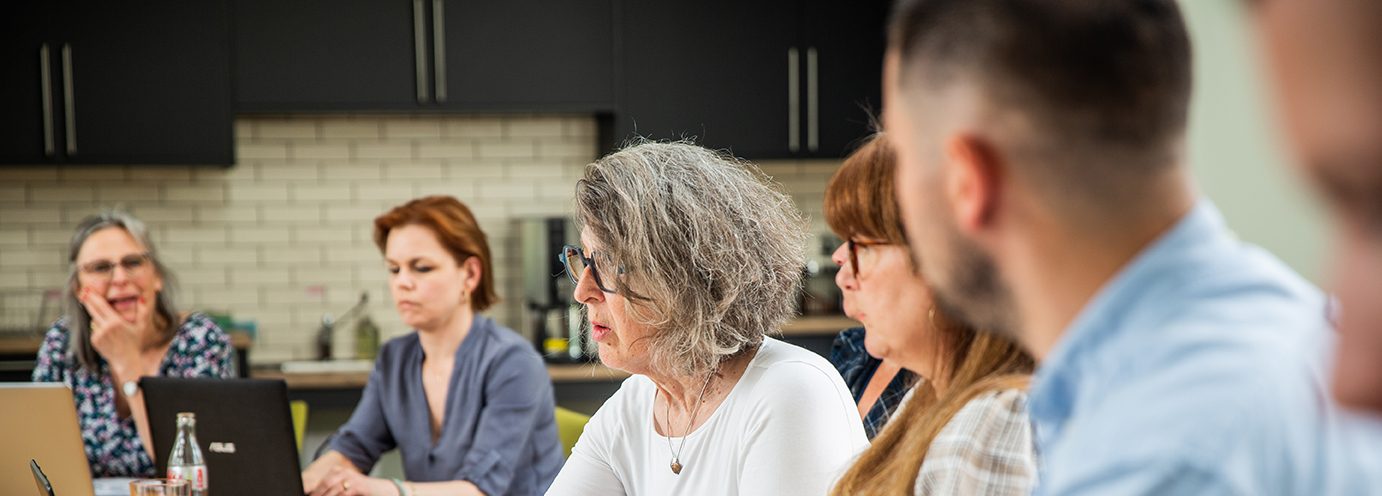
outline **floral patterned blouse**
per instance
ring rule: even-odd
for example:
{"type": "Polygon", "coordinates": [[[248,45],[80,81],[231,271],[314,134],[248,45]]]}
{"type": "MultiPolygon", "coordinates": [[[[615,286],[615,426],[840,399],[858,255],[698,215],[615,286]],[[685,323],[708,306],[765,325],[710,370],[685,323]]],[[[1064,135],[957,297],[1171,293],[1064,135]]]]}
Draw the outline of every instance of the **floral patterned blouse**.
{"type": "MultiPolygon", "coordinates": [[[[85,451],[94,477],[155,477],[155,465],[143,448],[133,418],[119,418],[116,409],[117,388],[113,385],[108,366],[103,358],[99,359],[99,373],[94,373],[83,368],[69,350],[69,332],[62,319],[47,331],[37,357],[37,363],[32,376],[34,382],[63,382],[72,389],[79,419],[85,451]]],[[[231,347],[228,336],[204,314],[194,313],[187,317],[179,329],[159,369],[159,375],[169,377],[230,377],[232,372],[231,347]]]]}

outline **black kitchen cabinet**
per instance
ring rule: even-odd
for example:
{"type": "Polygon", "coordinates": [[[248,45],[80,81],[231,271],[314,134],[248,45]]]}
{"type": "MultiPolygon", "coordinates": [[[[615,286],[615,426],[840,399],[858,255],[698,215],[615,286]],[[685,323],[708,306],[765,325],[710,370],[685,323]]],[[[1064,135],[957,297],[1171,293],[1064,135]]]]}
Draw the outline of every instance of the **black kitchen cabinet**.
{"type": "Polygon", "coordinates": [[[800,146],[800,136],[793,134],[790,118],[799,114],[788,88],[800,85],[797,43],[797,13],[794,2],[717,0],[686,2],[675,0],[631,0],[623,3],[621,100],[615,116],[615,135],[622,140],[636,135],[656,139],[694,138],[697,143],[714,148],[729,148],[735,155],[759,158],[787,155],[793,140],[800,146]]]}
{"type": "Polygon", "coordinates": [[[613,126],[615,142],[637,135],[657,139],[692,137],[705,146],[728,149],[736,155],[755,159],[841,157],[870,132],[870,113],[881,109],[880,87],[887,1],[831,2],[824,0],[781,0],[750,2],[722,0],[688,3],[671,0],[632,0],[623,3],[620,99],[613,126]]]}
{"type": "Polygon", "coordinates": [[[802,44],[806,51],[804,83],[803,147],[808,157],[844,157],[854,150],[862,139],[875,130],[874,120],[882,117],[881,78],[884,53],[886,49],[886,22],[890,1],[875,1],[843,2],[832,0],[806,0],[803,4],[802,27],[803,31],[802,44]]]}
{"type": "Polygon", "coordinates": [[[511,0],[505,1],[447,0],[433,4],[444,6],[434,39],[442,49],[442,55],[433,59],[445,61],[436,66],[437,101],[447,107],[468,110],[595,112],[612,110],[614,97],[614,19],[613,0],[511,0]]]}
{"type": "Polygon", "coordinates": [[[7,31],[3,63],[12,69],[5,77],[11,81],[0,95],[5,106],[14,110],[6,114],[0,162],[7,163],[130,163],[227,164],[233,163],[233,134],[229,66],[230,16],[225,1],[184,2],[167,0],[93,2],[25,0],[10,6],[33,16],[7,16],[17,31],[7,31]]]}
{"type": "Polygon", "coordinates": [[[58,46],[50,40],[49,26],[53,12],[52,5],[41,1],[26,1],[7,6],[8,13],[0,18],[0,34],[7,41],[0,44],[0,67],[6,68],[0,86],[0,140],[0,163],[39,163],[48,161],[56,154],[57,138],[53,125],[55,112],[60,112],[52,86],[51,75],[52,56],[58,46]]]}
{"type": "Polygon", "coordinates": [[[456,0],[235,0],[237,110],[244,112],[348,111],[396,111],[599,112],[613,109],[614,65],[613,0],[514,1],[456,0]]]}
{"type": "Polygon", "coordinates": [[[428,79],[426,3],[421,0],[236,0],[234,6],[235,30],[235,75],[237,111],[416,110],[430,102],[430,83],[428,79]]]}

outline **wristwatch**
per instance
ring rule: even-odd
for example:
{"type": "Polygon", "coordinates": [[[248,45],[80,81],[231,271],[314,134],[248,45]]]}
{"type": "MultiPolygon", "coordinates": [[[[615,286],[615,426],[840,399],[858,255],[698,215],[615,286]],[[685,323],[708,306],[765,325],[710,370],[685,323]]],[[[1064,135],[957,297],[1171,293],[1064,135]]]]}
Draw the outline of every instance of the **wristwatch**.
{"type": "Polygon", "coordinates": [[[137,381],[131,380],[129,381],[125,381],[121,386],[122,392],[127,398],[131,398],[139,392],[139,387],[137,381]]]}

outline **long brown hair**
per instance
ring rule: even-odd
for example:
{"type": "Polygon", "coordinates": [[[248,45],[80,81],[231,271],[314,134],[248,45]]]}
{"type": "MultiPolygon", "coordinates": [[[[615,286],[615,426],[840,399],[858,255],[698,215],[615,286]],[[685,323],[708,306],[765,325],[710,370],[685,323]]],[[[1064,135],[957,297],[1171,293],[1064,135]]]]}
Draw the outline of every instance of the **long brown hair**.
{"type": "MultiPolygon", "coordinates": [[[[831,491],[831,495],[912,494],[919,471],[933,441],[942,429],[968,402],[985,393],[1009,389],[1026,389],[1035,361],[1013,341],[1003,336],[975,329],[933,307],[927,323],[938,342],[937,370],[929,372],[935,376],[919,383],[898,416],[892,418],[831,491]],[[944,390],[939,392],[933,387],[936,382],[945,384],[944,390]]],[[[850,156],[832,178],[826,192],[825,217],[834,232],[843,237],[867,237],[906,246],[898,208],[893,192],[894,154],[882,134],[877,134],[850,156]]]]}

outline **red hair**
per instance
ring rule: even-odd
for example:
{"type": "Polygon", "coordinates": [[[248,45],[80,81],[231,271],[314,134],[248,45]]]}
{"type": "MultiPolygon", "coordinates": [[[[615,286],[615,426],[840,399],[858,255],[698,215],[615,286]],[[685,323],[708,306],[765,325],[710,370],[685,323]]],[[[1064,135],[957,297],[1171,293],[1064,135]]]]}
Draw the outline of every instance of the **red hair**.
{"type": "Polygon", "coordinates": [[[394,229],[409,225],[418,225],[430,229],[444,248],[452,255],[458,265],[471,257],[477,258],[482,268],[477,287],[471,298],[472,309],[477,312],[483,311],[499,301],[499,297],[494,289],[491,253],[485,235],[468,207],[452,196],[428,196],[412,200],[392,209],[374,220],[374,241],[382,253],[385,249],[389,233],[394,229]]]}

